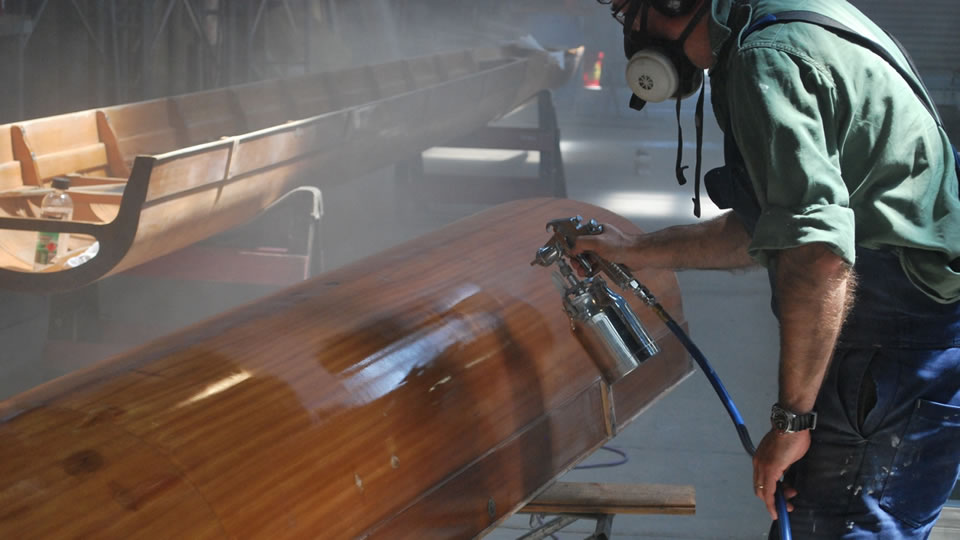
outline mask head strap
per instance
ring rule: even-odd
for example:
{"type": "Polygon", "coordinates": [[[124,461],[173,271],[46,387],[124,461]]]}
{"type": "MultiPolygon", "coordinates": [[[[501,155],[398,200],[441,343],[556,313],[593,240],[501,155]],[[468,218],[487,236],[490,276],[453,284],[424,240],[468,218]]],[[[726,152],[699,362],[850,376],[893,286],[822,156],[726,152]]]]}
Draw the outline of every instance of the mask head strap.
{"type": "Polygon", "coordinates": [[[683,44],[685,41],[693,31],[697,25],[707,12],[711,4],[710,0],[703,0],[701,6],[689,22],[681,34],[677,39],[679,43],[683,44]]]}

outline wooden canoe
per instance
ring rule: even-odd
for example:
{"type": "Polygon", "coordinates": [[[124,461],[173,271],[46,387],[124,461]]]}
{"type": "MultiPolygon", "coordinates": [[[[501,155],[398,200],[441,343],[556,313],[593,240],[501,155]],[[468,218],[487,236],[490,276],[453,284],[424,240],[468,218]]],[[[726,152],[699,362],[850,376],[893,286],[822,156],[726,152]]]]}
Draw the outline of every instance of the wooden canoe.
{"type": "MultiPolygon", "coordinates": [[[[504,204],[385,252],[337,270],[0,403],[0,538],[322,538],[445,539],[478,537],[517,510],[555,479],[614,435],[693,369],[688,355],[655,315],[632,298],[630,302],[663,351],[608,388],[574,336],[547,269],[529,266],[535,252],[547,239],[546,220],[581,214],[639,233],[627,220],[588,204],[556,199],[532,199],[504,204]]],[[[637,274],[682,325],[684,320],[677,280],[671,271],[645,271],[637,274]]]]}
{"type": "Polygon", "coordinates": [[[388,165],[406,156],[469,133],[518,107],[542,90],[564,83],[579,58],[579,50],[555,53],[507,46],[501,48],[468,50],[282,80],[270,80],[228,88],[56,116],[0,126],[0,289],[47,292],[76,288],[166,254],[244,223],[296,185],[327,186],[388,165]],[[38,206],[53,177],[67,175],[72,178],[71,194],[76,207],[72,221],[60,222],[38,219],[38,206]],[[32,267],[37,235],[40,230],[70,233],[69,252],[39,272],[32,267]],[[81,266],[70,266],[96,241],[99,253],[81,266]]]}

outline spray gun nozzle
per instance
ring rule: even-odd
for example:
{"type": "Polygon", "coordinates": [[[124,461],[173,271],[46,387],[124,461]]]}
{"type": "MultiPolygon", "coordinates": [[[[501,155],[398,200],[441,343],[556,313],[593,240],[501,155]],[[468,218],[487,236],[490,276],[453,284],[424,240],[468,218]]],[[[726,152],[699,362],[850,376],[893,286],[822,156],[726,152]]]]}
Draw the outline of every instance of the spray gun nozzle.
{"type": "Polygon", "coordinates": [[[646,300],[641,291],[651,298],[648,291],[631,275],[628,269],[605,260],[593,254],[572,254],[577,236],[602,234],[604,226],[595,220],[584,222],[581,216],[551,220],[546,227],[553,233],[551,239],[538,250],[532,264],[547,267],[556,264],[561,275],[570,285],[564,289],[564,309],[571,321],[575,334],[608,383],[612,384],[633,370],[642,362],[659,352],[659,346],[650,337],[624,298],[612,291],[598,274],[601,270],[612,282],[646,300]],[[581,266],[588,276],[580,281],[571,268],[571,263],[581,266]]]}

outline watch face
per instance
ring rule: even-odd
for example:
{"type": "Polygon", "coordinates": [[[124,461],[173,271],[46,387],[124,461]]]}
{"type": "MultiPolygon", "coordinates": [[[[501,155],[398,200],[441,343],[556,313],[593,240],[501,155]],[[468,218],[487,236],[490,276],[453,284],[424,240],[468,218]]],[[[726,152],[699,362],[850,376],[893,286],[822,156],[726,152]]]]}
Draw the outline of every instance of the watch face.
{"type": "Polygon", "coordinates": [[[778,408],[774,408],[771,415],[771,422],[774,428],[781,432],[787,432],[790,428],[790,420],[789,416],[786,412],[778,408]]]}

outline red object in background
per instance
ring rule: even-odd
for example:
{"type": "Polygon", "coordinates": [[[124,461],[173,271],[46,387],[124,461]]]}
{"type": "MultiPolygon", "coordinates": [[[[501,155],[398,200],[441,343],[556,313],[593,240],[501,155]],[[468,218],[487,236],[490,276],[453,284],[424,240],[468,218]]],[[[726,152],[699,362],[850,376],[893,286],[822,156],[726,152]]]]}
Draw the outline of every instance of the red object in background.
{"type": "Polygon", "coordinates": [[[587,62],[584,63],[583,82],[584,89],[595,90],[601,90],[602,88],[600,81],[602,76],[604,55],[604,51],[598,51],[595,55],[591,54],[587,62]]]}

